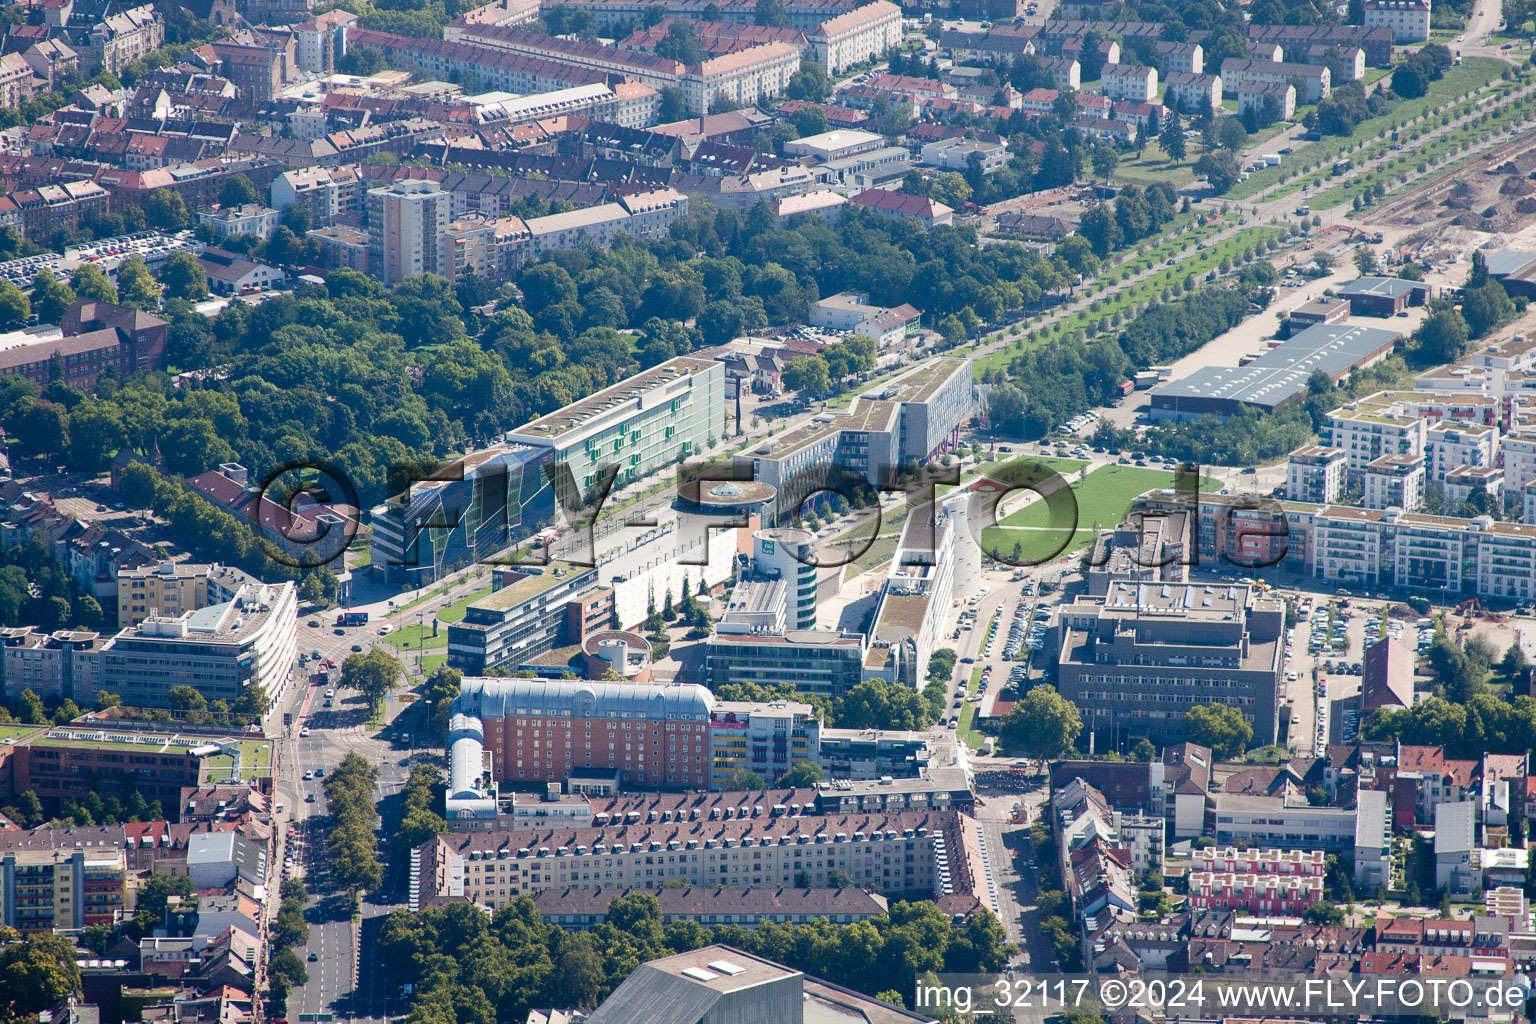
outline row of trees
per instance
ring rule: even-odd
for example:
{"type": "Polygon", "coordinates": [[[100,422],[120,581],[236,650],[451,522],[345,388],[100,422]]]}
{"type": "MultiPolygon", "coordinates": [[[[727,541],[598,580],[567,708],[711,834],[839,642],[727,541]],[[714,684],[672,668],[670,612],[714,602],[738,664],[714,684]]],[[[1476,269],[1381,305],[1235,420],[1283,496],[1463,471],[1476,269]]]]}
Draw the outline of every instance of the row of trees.
{"type": "Polygon", "coordinates": [[[325,843],[332,875],[341,886],[352,891],[377,889],[382,880],[382,866],[377,857],[374,829],[378,821],[374,792],[378,775],[377,768],[356,752],[350,752],[324,782],[331,828],[325,843]]]}
{"type": "Polygon", "coordinates": [[[305,907],[309,896],[304,882],[297,878],[286,878],[280,885],[280,904],[270,932],[271,948],[267,959],[268,997],[275,1015],[280,1016],[285,1013],[287,997],[292,990],[304,986],[308,980],[308,971],[297,951],[308,943],[309,927],[305,917],[305,907]]]}
{"type": "Polygon", "coordinates": [[[998,434],[1027,439],[1042,437],[1058,424],[1091,408],[1118,400],[1120,384],[1137,370],[1174,361],[1242,322],[1251,303],[1268,304],[1275,270],[1267,263],[1257,262],[1243,270],[1235,282],[1207,286],[1178,301],[1153,304],[1130,320],[1116,338],[1102,338],[1092,343],[1071,337],[1057,344],[1031,346],[1010,361],[1006,369],[990,369],[983,378],[993,386],[988,403],[988,419],[998,434]]]}
{"type": "Polygon", "coordinates": [[[401,820],[393,836],[392,853],[396,863],[408,862],[411,849],[448,830],[448,825],[442,814],[444,807],[444,787],[439,769],[429,765],[418,765],[413,767],[401,794],[401,820]]]}
{"type": "Polygon", "coordinates": [[[823,919],[800,925],[764,924],[752,929],[732,924],[709,929],[690,919],[663,926],[659,902],[648,892],[615,896],[605,921],[586,932],[569,932],[543,921],[526,896],[501,906],[492,917],[467,902],[390,915],[379,938],[381,959],[395,982],[413,984],[415,993],[409,1018],[411,1024],[521,1023],[532,1006],[553,1005],[591,1010],[644,961],[721,942],[839,984],[900,1003],[911,1001],[917,979],[930,972],[987,973],[1003,968],[1012,952],[998,920],[985,910],[974,912],[962,923],[953,923],[931,902],[895,902],[887,915],[850,925],[834,925],[823,919]]]}

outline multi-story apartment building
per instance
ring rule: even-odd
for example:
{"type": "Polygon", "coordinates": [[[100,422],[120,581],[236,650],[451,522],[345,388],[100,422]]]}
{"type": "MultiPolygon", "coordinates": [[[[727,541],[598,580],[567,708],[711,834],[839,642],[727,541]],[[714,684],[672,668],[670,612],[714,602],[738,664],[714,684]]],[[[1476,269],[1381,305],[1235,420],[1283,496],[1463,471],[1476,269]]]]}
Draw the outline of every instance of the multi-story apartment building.
{"type": "Polygon", "coordinates": [[[451,198],[435,181],[404,179],[384,187],[368,190],[367,203],[370,244],[369,263],[372,273],[387,286],[395,287],[408,277],[429,273],[452,278],[451,251],[446,241],[450,221],[451,198]]]}
{"type": "Polygon", "coordinates": [[[326,74],[334,72],[337,60],[347,55],[346,30],[358,20],[356,15],[344,10],[333,10],[294,26],[295,48],[295,62],[299,70],[316,74],[326,74]]]}
{"type": "Polygon", "coordinates": [[[1112,100],[1128,100],[1139,103],[1147,103],[1156,98],[1158,77],[1156,69],[1134,64],[1111,63],[1104,65],[1101,74],[1103,95],[1112,100]]]}
{"type": "Polygon", "coordinates": [[[1497,426],[1443,420],[1429,426],[1426,435],[1426,470],[1428,483],[1444,487],[1448,474],[1460,467],[1491,467],[1497,463],[1500,446],[1500,434],[1497,426]]]}
{"type": "Polygon", "coordinates": [[[711,789],[730,789],[736,772],[749,771],[761,776],[771,784],[796,764],[807,762],[820,764],[820,723],[817,711],[809,704],[777,700],[766,702],[715,702],[710,711],[710,755],[712,766],[711,789]]]}
{"type": "Polygon", "coordinates": [[[1230,849],[1194,850],[1189,877],[1190,906],[1198,909],[1229,910],[1252,914],[1298,916],[1323,899],[1324,889],[1325,859],[1322,850],[1249,849],[1241,851],[1230,849]]]}
{"type": "Polygon", "coordinates": [[[875,0],[846,13],[835,16],[819,24],[807,34],[807,40],[816,60],[830,76],[839,77],[850,67],[879,58],[900,46],[902,36],[900,7],[885,0],[875,0]]]}
{"type": "Polygon", "coordinates": [[[618,889],[675,882],[739,887],[757,885],[827,887],[831,871],[844,872],[862,889],[889,894],[940,894],[947,875],[972,869],[963,834],[970,819],[953,811],[864,812],[826,816],[798,814],[761,800],[744,802],[745,813],[639,824],[617,823],[602,827],[469,832],[443,835],[417,848],[412,854],[414,905],[461,899],[494,909],[520,896],[552,888],[618,889]]]}
{"type": "Polygon", "coordinates": [[[1425,456],[1410,454],[1381,455],[1366,466],[1363,482],[1363,507],[1373,509],[1397,508],[1403,511],[1413,512],[1422,505],[1426,486],[1425,456]]]}
{"type": "Polygon", "coordinates": [[[1249,25],[1247,30],[1250,41],[1257,53],[1262,46],[1279,47],[1283,54],[1300,53],[1318,45],[1342,49],[1353,46],[1363,50],[1367,61],[1374,66],[1387,68],[1391,64],[1394,40],[1392,31],[1387,28],[1352,25],[1330,26],[1249,25]]]}
{"type": "Polygon", "coordinates": [[[88,46],[83,53],[92,71],[106,71],[117,76],[126,65],[165,44],[164,22],[151,5],[147,4],[109,15],[89,30],[88,46]]]}
{"type": "MultiPolygon", "coordinates": [[[[1257,502],[1249,497],[1202,494],[1196,502],[1199,548],[1202,559],[1220,559],[1245,569],[1276,565],[1342,586],[1361,586],[1423,594],[1444,602],[1472,596],[1525,602],[1536,598],[1536,525],[1499,522],[1485,516],[1467,519],[1383,510],[1282,501],[1257,502]]],[[[1151,511],[1187,510],[1188,504],[1170,491],[1153,491],[1137,500],[1138,507],[1151,511]]]]}
{"type": "Polygon", "coordinates": [[[1292,453],[1287,463],[1286,496],[1288,500],[1326,504],[1338,501],[1344,494],[1346,454],[1343,450],[1320,445],[1308,445],[1292,453]]]}
{"type": "Polygon", "coordinates": [[[66,630],[45,633],[26,627],[2,627],[0,631],[0,694],[13,698],[28,688],[44,699],[55,697],[73,699],[78,704],[89,704],[101,687],[101,649],[107,640],[94,631],[66,630]]]}
{"type": "Polygon", "coordinates": [[[1227,91],[1235,92],[1240,117],[1251,113],[1263,123],[1293,118],[1297,102],[1297,91],[1292,83],[1250,79],[1239,83],[1227,91]]]}
{"type": "Polygon", "coordinates": [[[606,84],[610,75],[596,69],[515,53],[485,45],[482,40],[458,42],[395,35],[354,27],[347,29],[348,47],[378,51],[390,66],[445,80],[472,76],[479,88],[501,90],[521,94],[549,92],[583,85],[606,84]]]}
{"type": "Polygon", "coordinates": [[[310,166],[288,170],[274,178],[271,187],[272,206],[280,212],[285,212],[290,205],[298,204],[309,211],[311,225],[316,228],[326,227],[351,214],[362,212],[364,191],[362,178],[355,166],[345,165],[337,167],[310,166]]]}
{"type": "Polygon", "coordinates": [[[1286,84],[1297,81],[1301,83],[1296,99],[1297,103],[1316,103],[1330,95],[1330,72],[1325,66],[1287,62],[1228,58],[1223,61],[1219,71],[1225,92],[1236,97],[1240,86],[1253,82],[1286,84]]]}
{"type": "Polygon", "coordinates": [[[1177,110],[1196,115],[1219,108],[1224,90],[1220,75],[1171,71],[1164,75],[1164,98],[1168,105],[1177,110]]]}
{"type": "Polygon", "coordinates": [[[1505,474],[1505,486],[1510,492],[1521,493],[1536,479],[1536,429],[1520,428],[1501,437],[1499,448],[1500,461],[1505,474]]]}
{"type": "Polygon", "coordinates": [[[1485,495],[1495,510],[1501,507],[1504,489],[1504,470],[1495,466],[1484,466],[1476,467],[1463,465],[1453,470],[1446,477],[1443,485],[1446,498],[1455,503],[1470,502],[1476,494],[1485,495]]]}
{"type": "Polygon", "coordinates": [[[1285,796],[1256,796],[1226,793],[1212,794],[1207,801],[1206,835],[1213,836],[1219,846],[1242,844],[1287,850],[1342,852],[1355,848],[1357,828],[1357,811],[1352,808],[1310,805],[1303,795],[1289,791],[1285,796]]]}
{"type": "MultiPolygon", "coordinates": [[[[716,3],[705,0],[667,0],[663,3],[652,3],[647,0],[571,0],[570,7],[590,14],[599,29],[612,27],[616,22],[635,23],[643,21],[648,12],[659,11],[667,17],[695,21],[717,20],[735,25],[753,25],[756,20],[755,0],[726,0],[716,3]]],[[[807,33],[826,20],[866,5],[870,0],[785,0],[785,14],[791,28],[807,33]]]]}
{"type": "Polygon", "coordinates": [[[0,57],[0,105],[12,109],[17,108],[23,103],[31,99],[35,91],[34,68],[21,53],[7,53],[0,57]]]}
{"type": "Polygon", "coordinates": [[[1078,706],[1089,729],[1111,729],[1120,737],[1147,736],[1155,740],[1182,737],[1184,716],[1193,706],[1219,702],[1236,708],[1252,726],[1257,744],[1274,742],[1283,659],[1284,608],[1278,600],[1260,597],[1242,585],[1146,584],[1113,583],[1102,600],[1086,598],[1061,606],[1056,621],[1058,689],[1078,706]]]}
{"type": "Polygon", "coordinates": [[[370,272],[370,239],[367,231],[339,224],[328,227],[311,229],[305,235],[318,246],[317,264],[328,269],[350,269],[366,275],[370,272]]]}
{"type": "Polygon", "coordinates": [[[1364,6],[1364,27],[1369,28],[1386,28],[1392,30],[1394,42],[1399,43],[1426,42],[1430,37],[1432,0],[1367,0],[1364,6]]]}
{"type": "Polygon", "coordinates": [[[36,850],[9,850],[0,856],[0,923],[24,933],[82,929],[97,924],[113,924],[132,910],[125,858],[121,850],[40,849],[36,850]]]}
{"type": "Polygon", "coordinates": [[[105,188],[93,181],[82,180],[40,185],[34,188],[18,189],[0,197],[0,216],[22,236],[39,241],[48,239],[61,229],[77,230],[81,223],[103,215],[109,210],[111,196],[105,188]]]}
{"type": "Polygon", "coordinates": [[[1366,402],[1353,402],[1327,414],[1327,426],[1330,446],[1346,452],[1346,475],[1351,480],[1361,479],[1368,465],[1384,455],[1423,455],[1427,446],[1428,424],[1418,415],[1366,402]]]}
{"type": "Polygon", "coordinates": [[[122,631],[101,649],[101,685],[133,707],[168,707],[168,690],[178,685],[189,685],[211,702],[218,699],[233,704],[247,685],[259,685],[275,700],[288,684],[296,655],[296,587],[291,581],[277,584],[248,583],[240,585],[230,600],[175,614],[149,615],[122,631]]]}
{"type": "Polygon", "coordinates": [[[1155,50],[1162,60],[1162,69],[1165,79],[1168,73],[1183,73],[1199,75],[1204,73],[1204,49],[1198,42],[1181,42],[1158,40],[1154,45],[1155,50]]]}
{"type": "Polygon", "coordinates": [[[229,565],[188,562],[158,562],[151,565],[120,570],[117,575],[117,626],[136,626],[149,616],[175,616],[235,599],[241,587],[257,582],[250,574],[229,565]]]}
{"type": "Polygon", "coordinates": [[[915,777],[925,769],[929,760],[928,737],[926,733],[913,731],[866,729],[824,729],[820,733],[820,751],[819,760],[825,775],[838,779],[869,780],[889,777],[893,779],[915,777]]]}

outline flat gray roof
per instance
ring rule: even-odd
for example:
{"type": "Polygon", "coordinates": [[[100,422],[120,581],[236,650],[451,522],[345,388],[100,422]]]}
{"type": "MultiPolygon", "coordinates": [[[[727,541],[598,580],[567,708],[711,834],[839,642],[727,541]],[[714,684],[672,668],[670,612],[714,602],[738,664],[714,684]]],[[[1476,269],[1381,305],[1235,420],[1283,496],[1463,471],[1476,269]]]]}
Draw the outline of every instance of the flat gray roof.
{"type": "Polygon", "coordinates": [[[1320,369],[1336,380],[1353,367],[1370,360],[1396,342],[1402,333],[1395,330],[1342,323],[1311,326],[1243,367],[1206,367],[1185,378],[1162,385],[1152,392],[1154,397],[1221,399],[1273,409],[1303,392],[1312,374],[1320,369]]]}
{"type": "Polygon", "coordinates": [[[1516,273],[1536,261],[1536,253],[1511,250],[1498,250],[1485,253],[1487,271],[1492,276],[1501,277],[1516,273]]]}
{"type": "Polygon", "coordinates": [[[1362,276],[1344,285],[1340,290],[1340,296],[1366,295],[1395,298],[1426,287],[1423,283],[1403,279],[1375,276],[1362,276]]]}

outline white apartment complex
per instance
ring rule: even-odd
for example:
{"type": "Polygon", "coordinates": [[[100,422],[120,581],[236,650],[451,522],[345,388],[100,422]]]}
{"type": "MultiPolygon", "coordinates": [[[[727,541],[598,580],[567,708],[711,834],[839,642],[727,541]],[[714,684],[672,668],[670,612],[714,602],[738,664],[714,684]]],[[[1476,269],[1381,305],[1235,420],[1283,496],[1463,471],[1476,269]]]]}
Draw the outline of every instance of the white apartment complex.
{"type": "Polygon", "coordinates": [[[832,76],[841,75],[847,68],[875,59],[900,46],[902,35],[900,7],[885,0],[875,1],[821,23],[807,35],[815,60],[832,76]]]}
{"type": "Polygon", "coordinates": [[[1395,43],[1425,42],[1430,38],[1431,20],[1431,0],[1367,0],[1364,6],[1364,25],[1367,29],[1384,27],[1393,30],[1395,43]]]}
{"type": "Polygon", "coordinates": [[[1310,445],[1298,450],[1291,455],[1287,465],[1286,496],[1288,500],[1326,504],[1338,501],[1344,493],[1346,456],[1342,450],[1320,445],[1310,445]]]}
{"type": "Polygon", "coordinates": [[[1385,455],[1405,454],[1422,455],[1427,443],[1428,425],[1422,417],[1386,407],[1360,402],[1350,404],[1330,412],[1327,417],[1329,446],[1345,451],[1345,468],[1349,479],[1360,479],[1368,464],[1385,455]]]}
{"type": "Polygon", "coordinates": [[[1330,95],[1330,71],[1325,67],[1318,65],[1236,58],[1228,58],[1223,61],[1219,71],[1225,90],[1230,94],[1236,94],[1240,86],[1252,82],[1275,83],[1283,84],[1298,80],[1302,82],[1304,93],[1296,98],[1298,103],[1315,103],[1330,95]]]}
{"type": "Polygon", "coordinates": [[[1158,77],[1156,69],[1140,65],[1112,63],[1104,65],[1101,74],[1102,94],[1111,100],[1126,100],[1138,103],[1149,103],[1156,97],[1158,77]]]}

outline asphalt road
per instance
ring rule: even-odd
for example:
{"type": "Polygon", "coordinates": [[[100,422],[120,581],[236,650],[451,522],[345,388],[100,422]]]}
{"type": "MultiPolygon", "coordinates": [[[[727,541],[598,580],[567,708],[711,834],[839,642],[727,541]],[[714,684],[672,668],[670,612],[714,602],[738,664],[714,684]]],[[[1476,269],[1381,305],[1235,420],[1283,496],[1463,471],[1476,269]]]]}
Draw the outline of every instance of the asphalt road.
{"type": "MultiPolygon", "coordinates": [[[[306,679],[312,662],[302,665],[304,680],[289,688],[289,699],[274,714],[278,723],[284,711],[295,716],[291,728],[277,727],[277,802],[285,807],[278,819],[288,827],[279,860],[292,852],[296,874],[303,877],[311,895],[305,914],[310,927],[309,943],[299,954],[305,958],[310,981],[289,996],[289,1020],[327,1013],[353,1021],[385,1020],[386,1012],[400,1010],[385,1003],[388,987],[378,978],[377,958],[368,955],[378,917],[403,907],[403,903],[363,901],[361,926],[353,924],[328,873],[324,848],[329,822],[323,779],[312,776],[316,769],[333,770],[350,751],[359,753],[379,769],[379,802],[382,816],[381,841],[393,824],[394,800],[410,771],[402,762],[412,752],[380,739],[367,729],[368,709],[362,697],[353,691],[339,690],[330,709],[324,708],[324,686],[310,686],[306,679]]],[[[375,625],[333,632],[334,613],[320,617],[323,627],[308,627],[311,617],[301,618],[299,650],[307,652],[317,650],[340,663],[357,643],[365,649],[378,642],[375,625]]],[[[390,702],[386,717],[392,719],[406,705],[390,702]]],[[[335,670],[328,685],[334,687],[340,680],[335,670]]]]}

